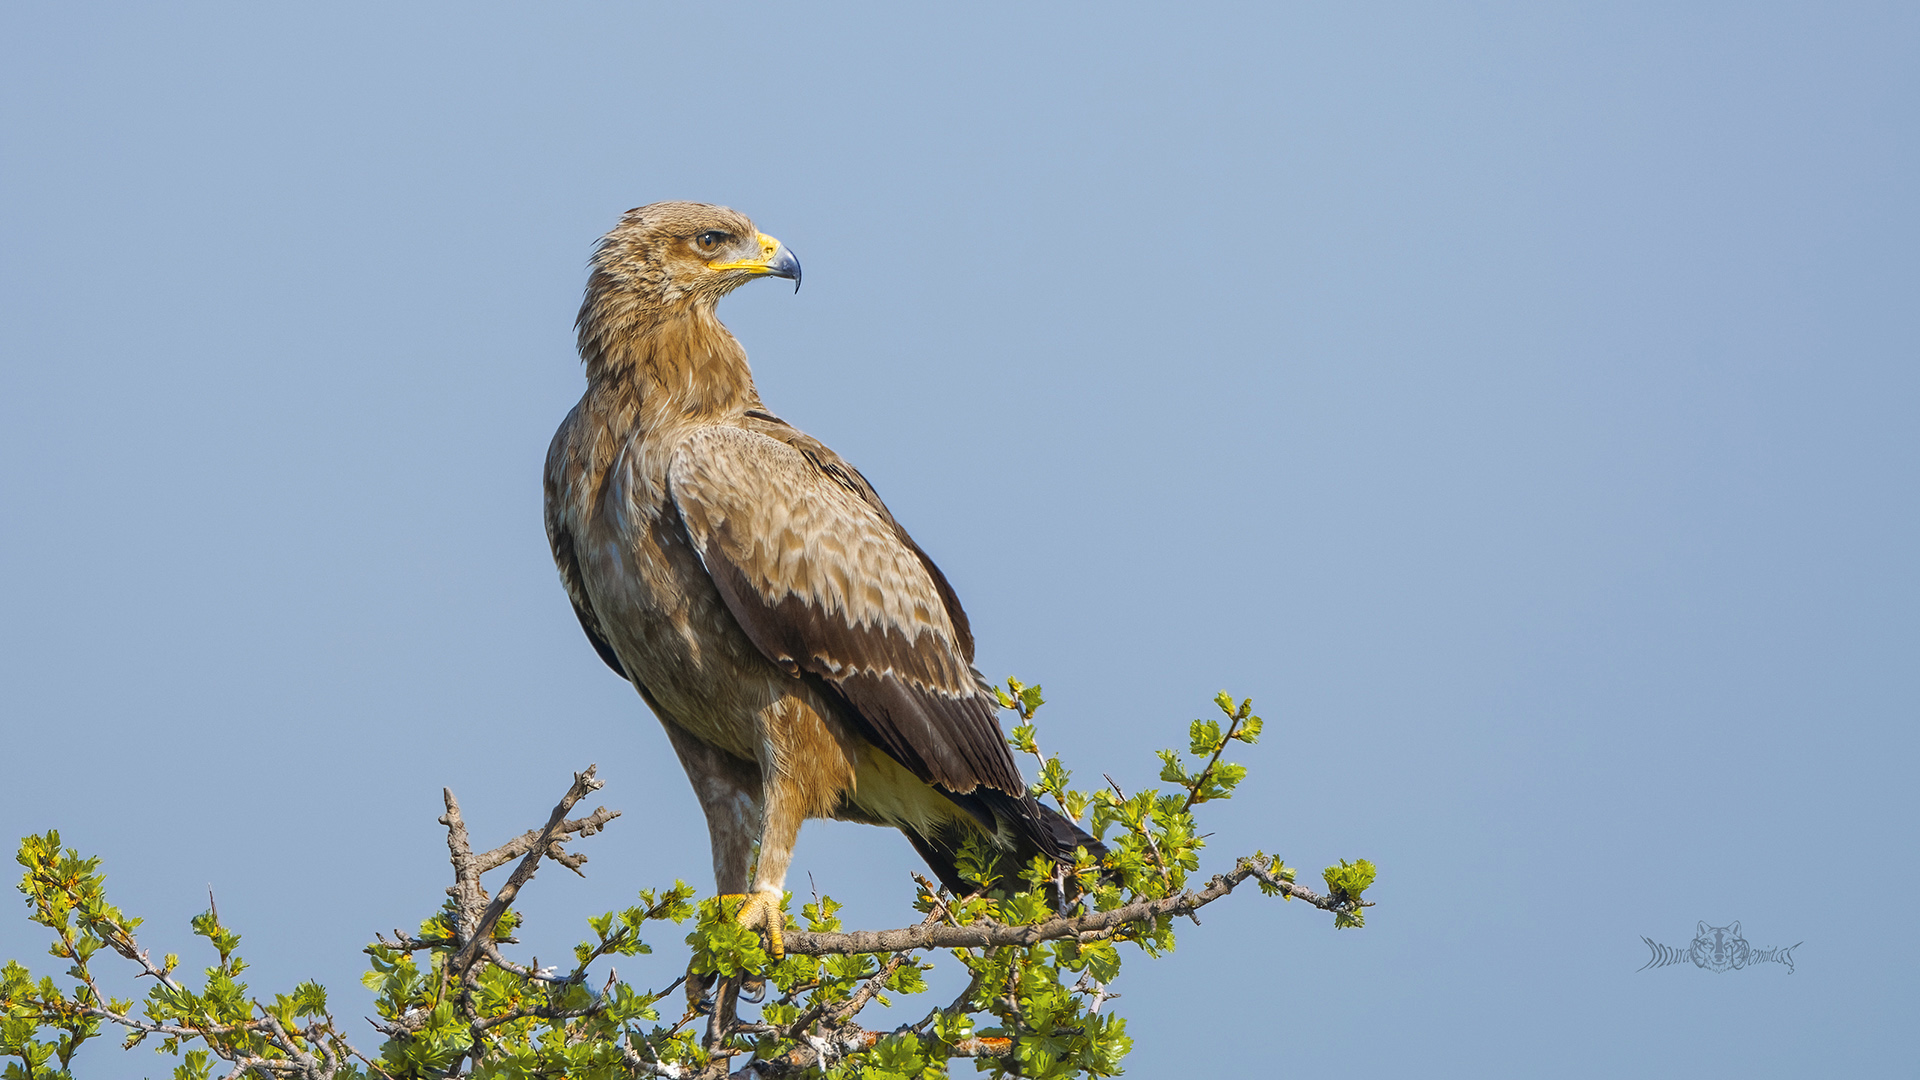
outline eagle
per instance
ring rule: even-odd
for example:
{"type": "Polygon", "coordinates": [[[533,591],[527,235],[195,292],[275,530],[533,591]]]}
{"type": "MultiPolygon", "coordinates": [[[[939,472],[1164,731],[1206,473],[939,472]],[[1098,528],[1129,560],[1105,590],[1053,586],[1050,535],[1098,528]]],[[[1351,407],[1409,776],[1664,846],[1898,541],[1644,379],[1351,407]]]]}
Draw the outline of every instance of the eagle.
{"type": "Polygon", "coordinates": [[[973,834],[1023,864],[1037,854],[1070,865],[1078,847],[1104,851],[1093,837],[1031,796],[999,726],[997,697],[976,668],[969,621],[950,583],[855,467],[766,408],[755,387],[743,348],[714,313],[720,299],[755,278],[802,279],[795,254],[732,208],[664,201],[628,211],[596,247],[575,330],[588,386],[551,441],[544,474],[545,522],[555,565],[587,638],[606,665],[631,683],[662,725],[708,820],[716,889],[739,904],[738,922],[765,934],[773,956],[781,955],[783,884],[803,821],[825,817],[899,828],[947,888],[968,892],[956,862],[973,834]]]}

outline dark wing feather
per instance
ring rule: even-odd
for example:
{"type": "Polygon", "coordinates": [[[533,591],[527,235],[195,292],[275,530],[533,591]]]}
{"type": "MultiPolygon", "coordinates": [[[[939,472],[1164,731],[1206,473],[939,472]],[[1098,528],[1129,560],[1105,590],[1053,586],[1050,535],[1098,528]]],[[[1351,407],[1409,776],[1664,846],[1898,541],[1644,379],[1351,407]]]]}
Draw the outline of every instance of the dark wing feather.
{"type": "Polygon", "coordinates": [[[971,663],[971,639],[949,586],[889,515],[863,479],[813,439],[714,426],[697,432],[675,451],[668,472],[670,500],[733,616],[761,652],[797,676],[816,676],[848,703],[869,738],[921,778],[956,794],[982,786],[1022,798],[1026,791],[998,723],[996,702],[971,663]]]}

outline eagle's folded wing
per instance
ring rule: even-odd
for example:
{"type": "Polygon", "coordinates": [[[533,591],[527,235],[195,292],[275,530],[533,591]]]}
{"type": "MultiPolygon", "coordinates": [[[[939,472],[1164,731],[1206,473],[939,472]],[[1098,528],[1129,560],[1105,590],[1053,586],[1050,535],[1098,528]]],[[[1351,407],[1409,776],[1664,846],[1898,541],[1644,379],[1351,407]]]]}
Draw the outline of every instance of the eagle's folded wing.
{"type": "Polygon", "coordinates": [[[730,612],[761,652],[796,675],[816,676],[847,702],[868,737],[922,779],[959,794],[981,785],[1016,796],[1025,790],[1000,729],[992,696],[970,664],[971,641],[950,590],[859,477],[822,446],[796,433],[784,438],[728,426],[700,429],[675,451],[668,469],[670,499],[730,612]]]}
{"type": "Polygon", "coordinates": [[[551,443],[544,472],[544,497],[545,523],[551,550],[563,584],[584,632],[601,659],[619,675],[631,681],[632,677],[618,658],[589,600],[576,551],[573,531],[566,519],[566,508],[575,505],[573,485],[585,482],[581,469],[570,465],[566,454],[567,442],[573,436],[580,410],[577,406],[568,415],[551,443]]]}

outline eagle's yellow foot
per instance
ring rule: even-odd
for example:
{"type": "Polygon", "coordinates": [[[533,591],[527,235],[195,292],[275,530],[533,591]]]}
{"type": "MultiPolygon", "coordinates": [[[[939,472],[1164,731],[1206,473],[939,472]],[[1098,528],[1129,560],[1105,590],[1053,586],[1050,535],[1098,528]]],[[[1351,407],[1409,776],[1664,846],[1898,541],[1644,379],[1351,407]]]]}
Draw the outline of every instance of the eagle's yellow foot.
{"type": "Polygon", "coordinates": [[[741,900],[741,906],[734,920],[740,925],[760,931],[766,936],[769,956],[776,962],[784,957],[783,935],[785,916],[780,907],[782,897],[780,893],[755,891],[747,894],[722,894],[722,901],[741,900]]]}

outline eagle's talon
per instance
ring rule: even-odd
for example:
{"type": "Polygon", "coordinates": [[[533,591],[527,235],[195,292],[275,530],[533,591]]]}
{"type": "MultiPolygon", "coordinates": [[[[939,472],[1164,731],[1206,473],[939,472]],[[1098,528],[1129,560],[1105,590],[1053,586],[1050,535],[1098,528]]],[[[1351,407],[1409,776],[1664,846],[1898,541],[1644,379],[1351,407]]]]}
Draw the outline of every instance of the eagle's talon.
{"type": "Polygon", "coordinates": [[[742,902],[734,921],[739,925],[762,932],[767,940],[767,951],[771,959],[777,962],[785,955],[783,936],[785,914],[781,910],[782,893],[767,891],[757,891],[745,894],[722,894],[722,901],[738,900],[742,902]]]}

